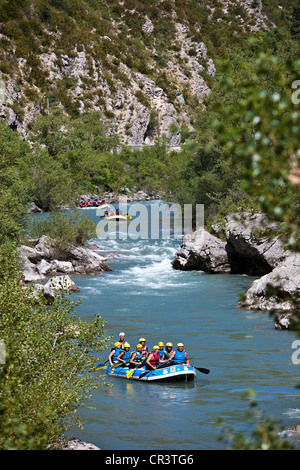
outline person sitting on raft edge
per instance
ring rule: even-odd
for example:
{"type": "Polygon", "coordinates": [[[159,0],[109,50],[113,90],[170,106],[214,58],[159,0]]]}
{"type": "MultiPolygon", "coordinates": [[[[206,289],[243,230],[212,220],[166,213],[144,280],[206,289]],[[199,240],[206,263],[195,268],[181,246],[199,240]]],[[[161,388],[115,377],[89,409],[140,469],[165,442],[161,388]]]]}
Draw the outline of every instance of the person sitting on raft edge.
{"type": "Polygon", "coordinates": [[[163,352],[162,359],[162,360],[168,362],[169,362],[171,355],[175,352],[171,349],[173,348],[173,344],[171,342],[167,342],[165,348],[163,352]]]}
{"type": "Polygon", "coordinates": [[[123,348],[119,354],[117,358],[118,361],[123,363],[125,364],[129,362],[130,360],[131,355],[130,350],[130,344],[127,342],[125,342],[123,346],[123,348]]]}
{"type": "Polygon", "coordinates": [[[159,348],[158,344],[157,346],[156,344],[154,347],[153,345],[153,350],[148,356],[146,360],[146,368],[150,370],[155,370],[160,363],[159,348]]]}
{"type": "Polygon", "coordinates": [[[149,354],[148,351],[148,346],[146,344],[146,339],[144,338],[140,338],[139,340],[139,344],[143,345],[142,346],[142,357],[144,358],[149,354]]]}
{"type": "Polygon", "coordinates": [[[137,350],[133,352],[130,359],[130,367],[135,367],[139,365],[143,362],[142,348],[142,344],[137,344],[136,349],[137,350]]]}
{"type": "Polygon", "coordinates": [[[164,343],[160,341],[159,343],[158,341],[159,350],[159,354],[161,360],[163,358],[164,350],[164,343]]]}
{"type": "Polygon", "coordinates": [[[172,363],[175,364],[189,364],[189,359],[187,353],[184,349],[184,347],[183,343],[178,343],[177,346],[177,350],[172,353],[170,357],[170,362],[172,359],[172,363]]]}
{"type": "Polygon", "coordinates": [[[109,360],[110,365],[114,365],[113,364],[118,362],[118,359],[117,359],[120,353],[121,345],[122,344],[118,341],[119,342],[115,342],[113,347],[112,348],[108,358],[109,360]]]}

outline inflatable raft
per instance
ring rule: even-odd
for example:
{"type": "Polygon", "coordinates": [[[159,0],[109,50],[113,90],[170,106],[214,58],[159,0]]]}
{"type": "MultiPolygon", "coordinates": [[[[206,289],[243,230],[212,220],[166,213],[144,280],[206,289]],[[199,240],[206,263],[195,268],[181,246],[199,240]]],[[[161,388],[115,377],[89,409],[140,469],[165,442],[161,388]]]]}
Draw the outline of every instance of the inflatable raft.
{"type": "Polygon", "coordinates": [[[101,216],[101,220],[102,219],[109,221],[114,221],[112,220],[118,221],[123,220],[127,221],[133,218],[131,217],[133,216],[123,215],[118,215],[114,214],[116,215],[106,216],[101,216]]]}
{"type": "MultiPolygon", "coordinates": [[[[185,364],[180,365],[172,365],[167,367],[159,368],[155,370],[148,370],[143,366],[135,369],[133,373],[128,380],[136,380],[154,382],[186,381],[190,381],[196,379],[196,374],[195,370],[192,366],[185,364]]],[[[127,378],[127,373],[132,370],[132,368],[119,366],[114,368],[108,367],[107,370],[107,375],[122,378],[127,378]]]]}

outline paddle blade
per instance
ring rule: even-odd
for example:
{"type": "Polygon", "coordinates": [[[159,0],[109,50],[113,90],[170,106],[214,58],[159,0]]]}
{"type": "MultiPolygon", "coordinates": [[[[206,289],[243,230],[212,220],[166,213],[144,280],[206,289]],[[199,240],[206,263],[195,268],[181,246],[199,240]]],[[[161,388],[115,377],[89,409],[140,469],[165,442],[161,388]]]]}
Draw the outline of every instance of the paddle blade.
{"type": "Polygon", "coordinates": [[[201,372],[205,374],[209,374],[210,372],[210,370],[209,369],[194,367],[196,369],[201,372]]]}
{"type": "Polygon", "coordinates": [[[107,368],[107,367],[105,364],[104,366],[100,366],[93,369],[93,372],[99,371],[107,368]]]}
{"type": "Polygon", "coordinates": [[[93,370],[93,372],[95,372],[103,369],[107,367],[105,364],[107,364],[107,362],[110,362],[108,360],[102,363],[97,364],[93,370]]]}
{"type": "Polygon", "coordinates": [[[108,361],[107,359],[107,361],[100,363],[98,363],[95,367],[95,368],[104,366],[108,361]]]}
{"type": "Polygon", "coordinates": [[[120,366],[124,365],[124,363],[115,363],[117,364],[113,364],[111,367],[111,369],[113,369],[120,366]]]}
{"type": "Polygon", "coordinates": [[[132,369],[126,373],[126,376],[128,380],[133,374],[135,370],[135,368],[132,369]]]}
{"type": "Polygon", "coordinates": [[[147,370],[143,372],[138,378],[140,379],[146,375],[147,374],[151,372],[150,370],[147,370]]]}

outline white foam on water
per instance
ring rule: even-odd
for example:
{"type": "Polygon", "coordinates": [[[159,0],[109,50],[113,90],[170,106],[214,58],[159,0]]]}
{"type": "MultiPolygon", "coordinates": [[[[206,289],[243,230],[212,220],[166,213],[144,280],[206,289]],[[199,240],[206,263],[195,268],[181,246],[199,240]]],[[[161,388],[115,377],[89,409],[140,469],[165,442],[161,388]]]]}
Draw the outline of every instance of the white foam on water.
{"type": "Polygon", "coordinates": [[[286,415],[289,416],[289,417],[294,419],[295,418],[299,418],[300,420],[300,409],[296,408],[290,408],[282,414],[286,415]]]}

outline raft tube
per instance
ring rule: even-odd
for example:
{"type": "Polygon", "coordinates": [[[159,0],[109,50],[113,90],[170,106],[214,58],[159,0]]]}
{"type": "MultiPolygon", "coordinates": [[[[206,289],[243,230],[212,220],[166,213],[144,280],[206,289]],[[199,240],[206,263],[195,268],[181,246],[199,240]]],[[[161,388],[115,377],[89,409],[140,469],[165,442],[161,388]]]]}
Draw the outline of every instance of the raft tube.
{"type": "MultiPolygon", "coordinates": [[[[166,367],[148,371],[145,366],[135,369],[129,380],[136,380],[152,382],[190,381],[195,380],[196,376],[195,370],[192,366],[185,364],[180,365],[173,365],[166,367]],[[147,371],[147,372],[144,376],[140,378],[141,374],[147,371]]],[[[128,371],[133,370],[127,366],[125,367],[120,366],[115,368],[107,367],[107,375],[127,379],[126,375],[128,371]]]]}
{"type": "Polygon", "coordinates": [[[108,221],[113,220],[118,221],[122,220],[126,220],[126,221],[132,218],[131,216],[123,215],[113,215],[111,216],[101,216],[101,219],[108,220],[108,221]]]}

